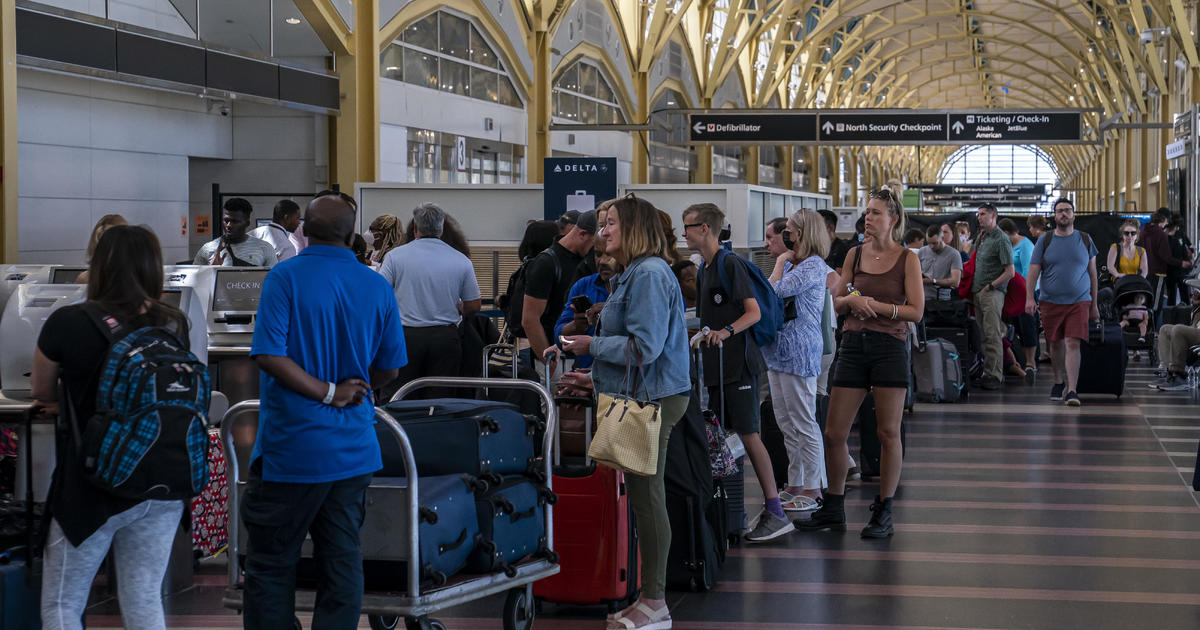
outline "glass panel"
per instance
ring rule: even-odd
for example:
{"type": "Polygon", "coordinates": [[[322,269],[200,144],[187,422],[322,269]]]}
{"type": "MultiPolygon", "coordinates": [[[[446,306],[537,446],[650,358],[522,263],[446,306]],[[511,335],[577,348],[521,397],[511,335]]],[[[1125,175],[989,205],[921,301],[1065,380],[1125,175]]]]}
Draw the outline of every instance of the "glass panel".
{"type": "Polygon", "coordinates": [[[597,97],[607,102],[615,102],[615,98],[613,90],[612,90],[604,79],[602,75],[599,75],[597,83],[597,97]]]}
{"type": "MultiPolygon", "coordinates": [[[[590,100],[579,98],[579,109],[580,121],[585,124],[594,124],[598,122],[597,117],[597,103],[590,100]]],[[[604,107],[602,104],[600,107],[604,107]]]]}
{"type": "Polygon", "coordinates": [[[513,107],[523,107],[523,104],[518,94],[510,81],[507,77],[500,76],[499,79],[499,101],[501,104],[513,107]]]}
{"type": "Polygon", "coordinates": [[[577,64],[579,69],[578,76],[580,87],[578,91],[589,96],[597,96],[597,89],[596,85],[599,79],[598,73],[595,67],[583,63],[577,64]]]}
{"type": "Polygon", "coordinates": [[[403,47],[396,45],[391,45],[382,53],[380,63],[381,77],[396,80],[402,80],[403,74],[403,47]]]}
{"type": "Polygon", "coordinates": [[[440,52],[445,54],[464,59],[469,59],[470,41],[470,25],[468,21],[448,13],[440,13],[440,52]]]}
{"type": "Polygon", "coordinates": [[[474,26],[471,26],[470,33],[470,61],[495,68],[500,68],[499,61],[490,46],[474,26]]]}
{"type": "Polygon", "coordinates": [[[470,71],[471,85],[471,95],[476,98],[492,102],[498,102],[499,98],[499,75],[493,72],[486,70],[472,67],[470,71]]]}
{"type": "MultiPolygon", "coordinates": [[[[601,124],[613,124],[617,122],[616,109],[608,105],[599,104],[597,107],[597,122],[601,124]]],[[[664,132],[651,130],[651,142],[657,142],[666,143],[668,135],[664,132]]]]}
{"type": "Polygon", "coordinates": [[[404,56],[403,76],[405,81],[411,83],[434,89],[438,89],[438,63],[436,57],[414,51],[409,51],[404,56]]]}
{"type": "Polygon", "coordinates": [[[772,194],[769,196],[770,208],[770,218],[782,217],[786,216],[785,203],[785,196],[778,194],[772,194]]]}
{"type": "Polygon", "coordinates": [[[444,59],[440,59],[440,77],[439,75],[440,86],[443,91],[464,95],[470,95],[470,67],[463,64],[444,59]]]}
{"type": "Polygon", "coordinates": [[[438,50],[438,14],[434,13],[412,24],[406,28],[403,34],[403,41],[410,44],[432,50],[438,50]]]}
{"type": "Polygon", "coordinates": [[[558,82],[556,87],[577,92],[579,91],[578,64],[573,64],[570,68],[563,73],[558,82]]]}
{"type": "Polygon", "coordinates": [[[558,99],[558,115],[562,117],[574,120],[578,119],[579,99],[575,95],[564,92],[559,92],[558,99]]]}
{"type": "MultiPolygon", "coordinates": [[[[756,239],[761,238],[764,233],[765,224],[764,215],[764,193],[757,191],[751,191],[749,195],[748,206],[748,218],[749,222],[747,235],[754,235],[756,239]]],[[[735,230],[738,226],[732,226],[735,230]]]]}

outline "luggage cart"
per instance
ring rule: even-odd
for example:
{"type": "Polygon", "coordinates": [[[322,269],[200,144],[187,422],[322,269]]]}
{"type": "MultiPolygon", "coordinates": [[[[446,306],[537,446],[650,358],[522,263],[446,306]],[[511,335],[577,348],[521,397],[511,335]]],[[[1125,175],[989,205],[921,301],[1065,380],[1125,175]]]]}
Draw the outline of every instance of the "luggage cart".
{"type": "MultiPolygon", "coordinates": [[[[535,615],[532,582],[557,574],[561,568],[550,558],[534,557],[517,564],[515,576],[509,577],[502,573],[454,576],[443,585],[421,588],[418,531],[418,477],[411,445],[402,426],[383,410],[376,407],[375,418],[395,440],[404,459],[406,492],[402,494],[407,502],[399,523],[391,522],[377,529],[370,526],[372,510],[368,507],[363,533],[364,560],[371,560],[368,550],[380,547],[371,538],[378,532],[393,540],[399,536],[407,536],[407,544],[401,543],[407,574],[407,583],[402,591],[369,591],[364,594],[362,610],[374,630],[404,627],[410,630],[445,630],[445,625],[429,616],[438,611],[507,591],[502,620],[505,630],[531,630],[535,615]]],[[[244,585],[241,580],[240,495],[240,471],[247,465],[255,432],[244,426],[236,426],[240,418],[252,416],[256,423],[259,401],[253,400],[239,403],[228,410],[221,423],[221,439],[227,454],[227,473],[232,491],[229,503],[229,553],[228,584],[221,599],[225,608],[243,610],[244,585]]],[[[398,391],[393,400],[402,399],[418,389],[433,387],[509,388],[530,390],[539,395],[547,410],[542,453],[551,452],[558,414],[549,393],[536,382],[512,379],[456,378],[421,378],[408,383],[398,391]]],[[[296,592],[296,611],[312,611],[315,603],[315,590],[298,588],[296,592]]],[[[552,505],[546,505],[544,512],[547,546],[553,550],[552,505]]],[[[551,458],[545,457],[547,487],[551,476],[551,458]]]]}

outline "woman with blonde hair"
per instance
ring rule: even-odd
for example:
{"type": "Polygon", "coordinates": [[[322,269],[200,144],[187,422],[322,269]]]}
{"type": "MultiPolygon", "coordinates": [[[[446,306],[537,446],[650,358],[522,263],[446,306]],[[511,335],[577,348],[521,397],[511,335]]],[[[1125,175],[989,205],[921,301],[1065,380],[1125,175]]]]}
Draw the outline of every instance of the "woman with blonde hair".
{"type": "Polygon", "coordinates": [[[373,251],[370,257],[373,267],[377,268],[381,265],[386,253],[405,243],[403,225],[400,219],[392,215],[383,214],[379,216],[370,224],[369,229],[373,238],[373,251]]]}
{"type": "Polygon", "coordinates": [[[1107,258],[1107,268],[1113,280],[1120,278],[1126,275],[1140,275],[1144,277],[1148,277],[1148,259],[1143,248],[1135,244],[1141,228],[1140,223],[1135,219],[1129,219],[1122,223],[1120,230],[1121,240],[1110,247],[1107,258]]]}
{"type": "MultiPolygon", "coordinates": [[[[102,235],[110,228],[119,225],[128,225],[127,221],[122,215],[113,213],[102,216],[99,221],[95,224],[87,247],[85,263],[90,265],[96,249],[102,235]]],[[[75,282],[78,284],[88,284],[89,271],[85,270],[78,275],[75,282]]]]}
{"type": "Polygon", "coordinates": [[[830,237],[822,216],[813,210],[800,210],[790,217],[782,234],[783,242],[788,250],[779,256],[769,279],[777,295],[785,303],[785,321],[775,340],[761,349],[768,369],[768,378],[777,423],[782,434],[788,455],[788,485],[780,494],[783,510],[790,512],[805,512],[817,509],[822,489],[826,484],[824,452],[821,432],[816,415],[817,380],[821,373],[824,343],[821,325],[827,285],[832,269],[823,261],[830,247],[830,237]]]}
{"type": "Polygon", "coordinates": [[[639,373],[630,395],[639,400],[652,400],[660,405],[660,428],[657,469],[653,476],[626,475],[628,496],[636,518],[642,562],[642,594],[636,603],[608,619],[609,630],[664,630],[671,627],[671,619],[665,598],[666,566],[672,533],[665,503],[664,474],[669,436],[687,408],[690,388],[689,361],[682,294],[674,275],[664,258],[667,246],[658,209],[648,202],[628,195],[611,206],[599,235],[605,241],[607,255],[614,257],[621,271],[600,315],[598,336],[566,336],[561,348],[578,356],[590,355],[595,358],[591,374],[596,392],[624,392],[630,384],[625,378],[627,366],[639,373]]]}

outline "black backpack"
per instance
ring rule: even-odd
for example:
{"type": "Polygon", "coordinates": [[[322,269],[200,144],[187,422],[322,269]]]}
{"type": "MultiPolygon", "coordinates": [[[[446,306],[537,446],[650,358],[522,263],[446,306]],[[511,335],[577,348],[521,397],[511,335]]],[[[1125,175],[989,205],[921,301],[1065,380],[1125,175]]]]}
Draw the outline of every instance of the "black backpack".
{"type": "Polygon", "coordinates": [[[554,261],[555,279],[556,284],[562,277],[561,262],[551,247],[523,260],[519,268],[510,276],[505,293],[498,297],[497,304],[504,314],[506,325],[506,336],[510,338],[525,338],[526,334],[522,324],[523,302],[525,291],[527,270],[538,257],[547,256],[554,261]]]}

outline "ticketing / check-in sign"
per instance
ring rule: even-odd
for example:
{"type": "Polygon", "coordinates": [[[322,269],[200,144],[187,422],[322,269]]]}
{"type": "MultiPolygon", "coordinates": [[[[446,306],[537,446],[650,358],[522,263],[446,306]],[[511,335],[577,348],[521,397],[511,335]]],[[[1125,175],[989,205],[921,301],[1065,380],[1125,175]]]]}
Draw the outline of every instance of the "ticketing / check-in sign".
{"type": "Polygon", "coordinates": [[[977,113],[958,113],[949,115],[950,140],[974,143],[990,143],[1035,142],[1041,143],[1064,142],[1078,142],[1081,136],[1081,114],[1077,112],[993,112],[981,111],[977,113]]]}
{"type": "Polygon", "coordinates": [[[823,142],[855,144],[895,144],[908,142],[927,143],[946,142],[946,114],[920,114],[879,112],[872,113],[838,114],[822,113],[820,117],[819,139],[823,142]]]}

